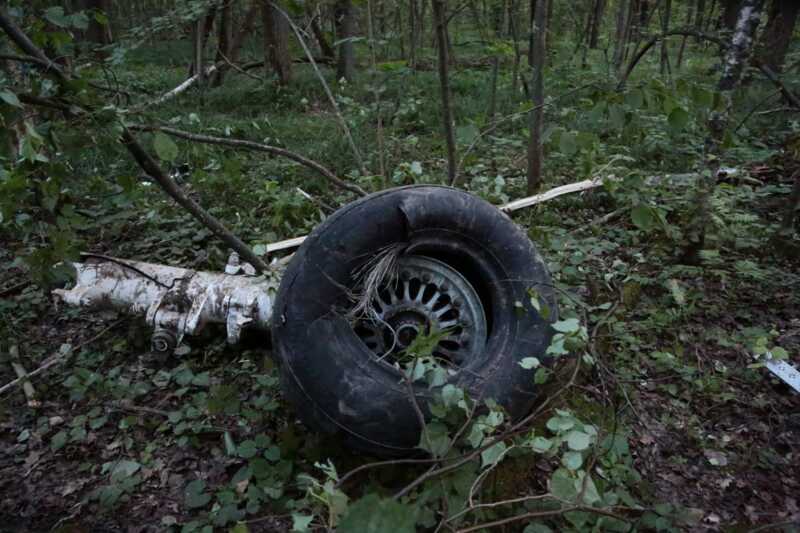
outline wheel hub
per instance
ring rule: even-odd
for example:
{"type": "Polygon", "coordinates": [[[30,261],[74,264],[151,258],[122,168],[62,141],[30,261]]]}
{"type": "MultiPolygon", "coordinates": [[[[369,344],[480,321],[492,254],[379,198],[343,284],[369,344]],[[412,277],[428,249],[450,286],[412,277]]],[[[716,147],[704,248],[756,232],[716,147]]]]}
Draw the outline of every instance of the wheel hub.
{"type": "Polygon", "coordinates": [[[472,286],[461,274],[445,263],[432,258],[411,255],[398,258],[398,275],[394,282],[382,286],[377,292],[372,302],[372,316],[359,320],[354,329],[366,346],[382,359],[398,360],[421,334],[438,340],[431,353],[439,362],[448,366],[460,366],[481,353],[486,343],[487,329],[485,313],[478,294],[472,286]]]}

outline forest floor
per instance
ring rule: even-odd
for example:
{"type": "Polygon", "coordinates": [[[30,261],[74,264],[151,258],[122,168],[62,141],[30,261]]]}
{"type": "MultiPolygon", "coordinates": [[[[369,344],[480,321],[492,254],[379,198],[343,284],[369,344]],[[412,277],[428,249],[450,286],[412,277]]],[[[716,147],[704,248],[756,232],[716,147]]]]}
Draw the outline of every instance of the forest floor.
{"type": "MultiPolygon", "coordinates": [[[[627,490],[666,518],[680,507],[682,519],[658,524],[665,529],[701,531],[796,531],[800,520],[800,395],[755,363],[754,349],[781,346],[800,368],[800,260],[767,245],[789,186],[787,161],[748,151],[738,162],[756,181],[721,184],[718,196],[722,229],[712,237],[704,267],[688,267],[675,262],[670,230],[682,192],[667,185],[647,193],[653,216],[642,220],[641,201],[602,190],[558,199],[515,215],[547,259],[558,285],[575,301],[614,310],[609,317],[590,316],[587,325],[599,358],[581,371],[574,386],[552,408],[567,408],[609,433],[624,429],[631,460],[627,490]],[[623,214],[597,224],[597,217],[617,210],[623,214]]],[[[32,380],[35,396],[27,399],[20,387],[3,394],[0,412],[0,531],[158,531],[174,526],[188,532],[212,525],[238,531],[290,531],[294,502],[305,492],[296,477],[330,458],[341,473],[373,459],[347,451],[335,440],[321,438],[300,425],[281,395],[267,340],[253,337],[238,347],[229,347],[213,331],[187,344],[176,357],[159,358],[149,352],[148,330],[135,319],[54,305],[47,288],[31,282],[11,251],[21,247],[12,236],[0,233],[0,317],[11,346],[28,371],[70,346],[69,361],[32,380]],[[258,495],[241,471],[261,456],[258,495]]],[[[247,188],[247,177],[283,169],[249,155],[215,159],[209,152],[186,148],[192,167],[184,182],[200,200],[217,205],[249,243],[303,234],[320,220],[320,210],[292,192],[247,188]],[[220,168],[243,177],[233,185],[208,177],[220,168]],[[251,209],[248,194],[269,205],[251,209]]],[[[84,237],[87,251],[217,270],[224,255],[210,234],[149,190],[130,202],[99,208],[84,237]]],[[[331,116],[300,88],[300,94],[261,96],[273,109],[270,135],[333,159],[340,148],[331,116]]],[[[491,150],[472,162],[474,180],[473,190],[496,203],[522,195],[523,148],[516,137],[506,144],[496,139],[491,150]]],[[[559,458],[542,458],[536,461],[502,463],[487,484],[489,493],[511,498],[543,489],[559,458]]],[[[233,123],[233,131],[252,133],[256,103],[248,99],[256,89],[245,87],[236,92],[208,93],[206,104],[215,124],[233,123]]],[[[354,498],[366,487],[390,487],[422,470],[415,468],[379,470],[345,487],[354,498]]],[[[568,168],[563,161],[549,186],[576,180],[582,171],[568,168]]],[[[400,123],[393,155],[414,160],[400,123]]],[[[429,182],[443,166],[438,153],[421,159],[429,182]]],[[[309,190],[335,204],[345,202],[317,183],[309,190]]],[[[0,383],[17,377],[5,359],[0,366],[0,383]]],[[[398,183],[416,177],[407,163],[398,183]]],[[[185,119],[192,105],[173,109],[185,119]]],[[[167,87],[173,82],[160,79],[152,85],[167,87]]],[[[775,142],[764,153],[781,152],[775,142]]]]}

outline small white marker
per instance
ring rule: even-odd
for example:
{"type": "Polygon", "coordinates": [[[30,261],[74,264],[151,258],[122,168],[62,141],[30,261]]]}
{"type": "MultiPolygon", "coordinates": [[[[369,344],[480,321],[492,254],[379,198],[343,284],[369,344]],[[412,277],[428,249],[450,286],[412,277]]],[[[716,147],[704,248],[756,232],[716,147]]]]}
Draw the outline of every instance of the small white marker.
{"type": "Polygon", "coordinates": [[[774,374],[790,386],[797,392],[800,393],[800,371],[784,361],[767,360],[765,366],[774,374]]]}

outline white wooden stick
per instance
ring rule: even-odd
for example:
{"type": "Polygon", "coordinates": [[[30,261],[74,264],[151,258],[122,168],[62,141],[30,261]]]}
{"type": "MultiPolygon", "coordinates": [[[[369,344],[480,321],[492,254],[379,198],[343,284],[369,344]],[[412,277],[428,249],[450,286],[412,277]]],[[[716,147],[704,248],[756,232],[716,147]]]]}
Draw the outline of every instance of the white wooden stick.
{"type": "MultiPolygon", "coordinates": [[[[514,211],[547,201],[566,194],[587,190],[601,186],[603,182],[603,178],[595,178],[553,188],[543,193],[519,199],[508,203],[499,207],[500,211],[509,212],[514,211]]],[[[267,254],[282,250],[295,248],[300,246],[308,236],[301,236],[273,243],[267,245],[267,254]]]]}
{"type": "Polygon", "coordinates": [[[499,207],[500,211],[511,212],[537,204],[542,203],[562,195],[586,190],[601,186],[603,183],[603,178],[596,178],[556,187],[545,192],[513,201],[499,207]]]}

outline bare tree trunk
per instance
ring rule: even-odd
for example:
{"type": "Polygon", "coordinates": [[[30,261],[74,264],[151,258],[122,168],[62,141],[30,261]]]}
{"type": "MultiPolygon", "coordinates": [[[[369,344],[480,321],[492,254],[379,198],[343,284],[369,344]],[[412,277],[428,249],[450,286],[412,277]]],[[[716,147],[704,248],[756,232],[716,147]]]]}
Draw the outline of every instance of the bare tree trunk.
{"type": "Polygon", "coordinates": [[[698,174],[696,185],[696,202],[690,214],[686,235],[688,241],[682,257],[683,262],[695,264],[700,262],[700,252],[704,247],[707,229],[711,220],[711,200],[714,190],[723,152],[723,143],[732,104],[731,99],[734,89],[739,85],[753,47],[753,41],[760,19],[763,0],[743,0],[729,46],[725,53],[723,65],[723,72],[717,86],[717,91],[722,102],[722,107],[710,113],[708,123],[709,133],[705,143],[705,161],[706,171],[698,174]]]}
{"type": "MultiPolygon", "coordinates": [[[[204,50],[209,39],[213,27],[216,14],[216,8],[212,7],[202,19],[201,36],[199,45],[196,41],[199,21],[193,22],[192,25],[192,36],[193,50],[195,50],[198,45],[204,50]]],[[[196,55],[193,51],[192,63],[191,61],[188,74],[188,79],[198,74],[199,70],[196,61],[196,55]]]]}
{"type": "Polygon", "coordinates": [[[202,17],[195,22],[193,32],[193,41],[194,45],[193,54],[193,63],[197,80],[196,85],[201,94],[201,105],[203,104],[205,83],[205,64],[203,31],[204,27],[202,17]]]}
{"type": "MultiPolygon", "coordinates": [[[[663,39],[661,43],[660,68],[661,76],[665,77],[671,74],[671,70],[670,66],[669,57],[668,39],[663,39]]],[[[671,0],[663,0],[662,9],[662,34],[666,34],[669,30],[671,10],[671,0]]]]}
{"type": "Polygon", "coordinates": [[[518,7],[517,0],[510,0],[511,4],[509,22],[509,26],[514,52],[514,56],[512,68],[512,82],[511,89],[512,101],[516,100],[519,90],[519,81],[520,61],[522,53],[519,46],[519,39],[516,22],[517,18],[515,15],[518,7]]]}
{"type": "Polygon", "coordinates": [[[791,237],[794,231],[794,226],[798,208],[800,205],[800,172],[795,172],[793,186],[786,208],[779,231],[779,235],[791,237]]]}
{"type": "Polygon", "coordinates": [[[530,141],[528,147],[527,190],[529,195],[535,194],[540,188],[542,184],[543,145],[542,140],[543,124],[544,82],[543,69],[545,64],[546,46],[547,10],[547,0],[536,0],[534,20],[535,37],[534,42],[534,61],[532,65],[532,98],[533,108],[530,113],[530,141]]]}
{"type": "MultiPolygon", "coordinates": [[[[223,7],[221,13],[220,22],[218,30],[218,38],[217,49],[215,59],[215,63],[220,63],[226,59],[230,61],[232,42],[232,3],[228,2],[223,7]]],[[[211,78],[211,86],[217,87],[221,85],[224,79],[224,69],[219,69],[211,78]]]]}
{"type": "MultiPolygon", "coordinates": [[[[500,56],[496,53],[492,59],[492,70],[490,92],[490,98],[488,112],[489,123],[494,123],[494,118],[496,113],[497,87],[499,75],[500,56]]],[[[496,39],[502,39],[508,34],[508,23],[509,19],[508,12],[508,2],[504,0],[501,7],[502,11],[500,17],[500,21],[495,25],[496,31],[496,39]]]]}
{"type": "Polygon", "coordinates": [[[734,30],[737,22],[740,9],[743,4],[743,0],[722,0],[722,6],[721,23],[724,28],[730,31],[734,30]]]}
{"type": "MultiPolygon", "coordinates": [[[[695,8],[697,7],[696,0],[689,0],[689,4],[687,12],[686,23],[686,27],[691,27],[696,20],[695,8]]],[[[685,49],[688,40],[688,36],[684,36],[681,42],[676,63],[676,68],[678,71],[681,67],[685,49]]]]}
{"type": "Polygon", "coordinates": [[[625,45],[625,41],[627,34],[627,18],[626,16],[629,9],[629,5],[630,0],[619,0],[616,17],[615,45],[613,59],[613,66],[615,71],[619,71],[623,61],[625,45]]]}
{"type": "Polygon", "coordinates": [[[322,57],[328,60],[332,61],[336,58],[335,50],[328,41],[319,23],[319,18],[322,16],[318,6],[317,11],[309,13],[311,20],[311,29],[320,47],[322,57]]]}
{"type": "Polygon", "coordinates": [[[86,32],[86,39],[91,42],[101,45],[106,45],[113,42],[110,20],[111,14],[111,2],[108,0],[84,0],[84,9],[91,10],[105,14],[108,20],[107,24],[102,24],[95,18],[94,14],[89,14],[89,26],[86,32]]]}
{"type": "MultiPolygon", "coordinates": [[[[696,8],[695,12],[694,27],[695,31],[699,32],[703,32],[704,28],[706,11],[706,0],[697,0],[696,8]]],[[[698,43],[701,41],[697,38],[696,42],[698,43]]],[[[709,19],[711,18],[709,14],[709,19]]]]}
{"type": "Polygon", "coordinates": [[[416,69],[417,65],[417,49],[418,37],[417,10],[417,0],[409,0],[409,63],[411,69],[416,69]]]}
{"type": "Polygon", "coordinates": [[[605,0],[595,0],[592,18],[591,35],[590,34],[589,48],[594,49],[598,48],[598,40],[603,18],[605,7],[605,0]]]}
{"type": "Polygon", "coordinates": [[[781,72],[787,51],[791,41],[800,9],[800,0],[772,0],[770,7],[768,20],[761,38],[758,54],[759,61],[777,73],[781,72]]]}
{"type": "Polygon", "coordinates": [[[351,0],[337,0],[335,7],[335,18],[337,31],[338,51],[337,76],[339,79],[343,78],[349,81],[353,81],[355,74],[355,57],[354,46],[352,40],[355,32],[354,27],[354,21],[353,8],[351,0]]]}
{"type": "Polygon", "coordinates": [[[456,186],[460,185],[460,180],[457,173],[456,146],[454,130],[454,121],[451,104],[451,95],[449,81],[449,68],[447,30],[447,17],[445,0],[432,0],[433,13],[438,52],[438,69],[441,91],[443,128],[445,136],[447,152],[448,178],[450,184],[456,186]]]}
{"type": "Polygon", "coordinates": [[[279,85],[286,86],[291,82],[292,72],[292,62],[289,54],[288,43],[288,23],[283,16],[279,13],[271,0],[264,0],[262,6],[262,18],[264,29],[264,57],[265,63],[270,65],[277,76],[279,85]]]}

